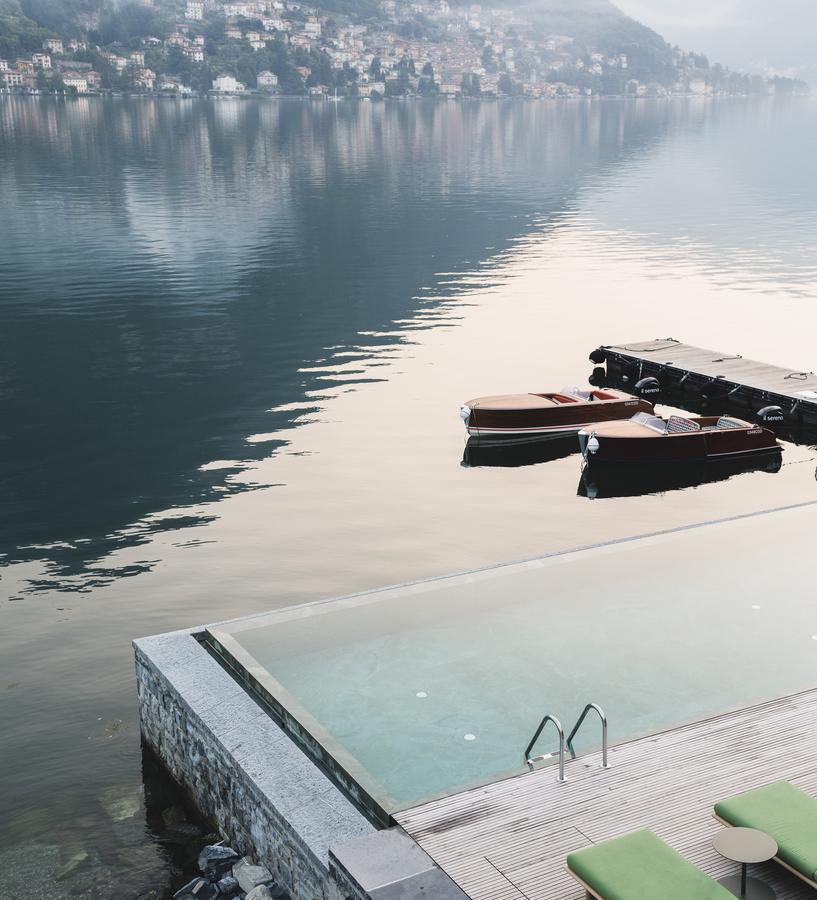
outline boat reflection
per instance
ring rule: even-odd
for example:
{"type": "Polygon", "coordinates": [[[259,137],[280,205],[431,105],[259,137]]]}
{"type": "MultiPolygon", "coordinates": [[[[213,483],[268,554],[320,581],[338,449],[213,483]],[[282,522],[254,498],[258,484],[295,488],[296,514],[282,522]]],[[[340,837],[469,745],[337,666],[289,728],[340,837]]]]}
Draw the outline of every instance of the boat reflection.
{"type": "Polygon", "coordinates": [[[737,475],[754,472],[778,473],[782,466],[782,454],[780,448],[759,455],[729,460],[704,460],[674,464],[662,463],[646,464],[642,463],[632,464],[584,465],[578,488],[577,495],[591,499],[601,499],[619,497],[634,497],[686,489],[705,484],[728,480],[737,475]]]}
{"type": "Polygon", "coordinates": [[[465,467],[517,467],[533,465],[565,458],[579,451],[578,439],[574,433],[568,436],[544,437],[513,440],[509,438],[498,440],[488,440],[476,437],[469,438],[466,444],[461,465],[465,467]]]}

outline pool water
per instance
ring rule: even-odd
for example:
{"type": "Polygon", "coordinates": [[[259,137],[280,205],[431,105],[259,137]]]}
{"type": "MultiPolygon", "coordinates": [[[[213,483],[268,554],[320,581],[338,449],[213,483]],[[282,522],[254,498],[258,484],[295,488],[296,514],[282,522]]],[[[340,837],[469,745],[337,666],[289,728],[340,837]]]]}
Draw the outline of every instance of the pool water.
{"type": "MultiPolygon", "coordinates": [[[[800,506],[300,607],[211,627],[210,634],[237,663],[247,668],[305,729],[348,768],[362,788],[388,812],[524,770],[523,750],[545,712],[558,716],[568,731],[588,701],[598,702],[606,711],[613,743],[817,686],[817,607],[811,601],[811,572],[817,505],[800,506]]],[[[580,753],[600,744],[599,722],[589,717],[576,746],[580,753]]],[[[555,731],[544,732],[536,753],[556,751],[555,731]]]]}

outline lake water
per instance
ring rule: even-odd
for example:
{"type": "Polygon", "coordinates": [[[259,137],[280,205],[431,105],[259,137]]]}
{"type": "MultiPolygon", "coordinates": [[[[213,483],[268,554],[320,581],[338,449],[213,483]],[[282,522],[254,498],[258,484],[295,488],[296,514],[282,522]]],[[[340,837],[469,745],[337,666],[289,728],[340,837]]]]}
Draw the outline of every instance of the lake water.
{"type": "Polygon", "coordinates": [[[807,99],[385,104],[76,98],[72,101],[0,97],[0,716],[1,862],[15,873],[39,858],[42,896],[139,897],[177,882],[186,860],[167,823],[173,817],[140,749],[130,638],[326,597],[817,498],[814,447],[787,445],[782,468],[640,496],[587,498],[576,454],[517,468],[472,464],[457,411],[461,401],[485,393],[553,389],[587,380],[589,351],[601,343],[671,337],[804,370],[817,369],[817,180],[817,103],[807,99]]]}

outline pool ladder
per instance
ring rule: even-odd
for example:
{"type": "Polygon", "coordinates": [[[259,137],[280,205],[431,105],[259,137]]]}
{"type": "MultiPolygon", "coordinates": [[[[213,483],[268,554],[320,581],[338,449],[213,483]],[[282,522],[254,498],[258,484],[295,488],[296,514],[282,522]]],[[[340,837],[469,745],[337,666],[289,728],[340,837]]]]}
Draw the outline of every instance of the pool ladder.
{"type": "Polygon", "coordinates": [[[533,748],[547,724],[552,723],[557,730],[559,737],[559,773],[556,781],[561,783],[565,782],[565,748],[569,751],[572,759],[577,758],[573,746],[573,741],[588,714],[591,710],[596,712],[601,720],[602,728],[602,759],[601,768],[608,769],[608,727],[607,716],[599,705],[594,703],[588,703],[567,738],[565,739],[564,729],[561,723],[555,716],[548,714],[544,716],[523,754],[526,763],[531,769],[536,762],[550,758],[553,754],[545,754],[534,757],[530,755],[533,748]]]}

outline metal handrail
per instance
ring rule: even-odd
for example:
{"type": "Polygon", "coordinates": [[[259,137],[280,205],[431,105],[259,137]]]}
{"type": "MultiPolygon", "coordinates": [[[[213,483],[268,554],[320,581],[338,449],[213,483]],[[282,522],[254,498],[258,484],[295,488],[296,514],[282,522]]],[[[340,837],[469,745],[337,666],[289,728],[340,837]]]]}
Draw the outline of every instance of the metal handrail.
{"type": "Polygon", "coordinates": [[[546,754],[536,757],[531,758],[530,753],[548,722],[553,723],[557,730],[559,735],[559,774],[557,780],[559,782],[565,782],[565,739],[563,726],[557,718],[548,714],[541,721],[533,737],[524,752],[525,763],[532,768],[536,762],[549,758],[550,754],[546,754]]]}
{"type": "Polygon", "coordinates": [[[601,719],[602,727],[602,762],[601,767],[605,769],[609,768],[608,761],[608,724],[606,715],[599,705],[590,702],[584,709],[581,715],[567,738],[566,744],[572,759],[576,759],[576,754],[573,748],[573,740],[584,721],[588,713],[592,710],[596,711],[601,719]]]}

